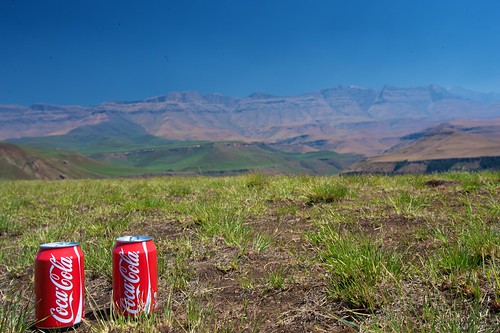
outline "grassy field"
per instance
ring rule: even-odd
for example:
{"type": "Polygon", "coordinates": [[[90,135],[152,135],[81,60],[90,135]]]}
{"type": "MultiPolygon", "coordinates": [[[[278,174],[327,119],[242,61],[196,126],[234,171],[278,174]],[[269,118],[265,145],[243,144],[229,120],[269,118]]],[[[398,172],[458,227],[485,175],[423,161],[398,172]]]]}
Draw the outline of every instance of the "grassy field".
{"type": "Polygon", "coordinates": [[[213,178],[171,178],[0,182],[0,332],[20,332],[30,328],[34,317],[33,262],[39,244],[54,241],[79,241],[85,256],[86,272],[86,318],[75,332],[500,332],[500,173],[483,172],[412,176],[346,176],[342,177],[296,176],[266,176],[256,173],[235,177],[213,178]],[[130,320],[109,316],[111,289],[111,253],[116,237],[136,233],[153,236],[158,252],[160,301],[158,312],[151,316],[130,320]]]}
{"type": "Polygon", "coordinates": [[[250,144],[239,142],[230,142],[213,142],[197,143],[189,142],[172,144],[168,146],[130,151],[125,154],[112,153],[90,155],[95,159],[107,162],[113,165],[132,168],[141,168],[149,173],[160,172],[189,172],[197,174],[211,173],[238,172],[252,170],[257,170],[268,173],[317,174],[329,175],[339,172],[355,161],[357,157],[350,155],[344,155],[326,151],[305,153],[287,153],[273,149],[266,145],[257,143],[250,144]]]}

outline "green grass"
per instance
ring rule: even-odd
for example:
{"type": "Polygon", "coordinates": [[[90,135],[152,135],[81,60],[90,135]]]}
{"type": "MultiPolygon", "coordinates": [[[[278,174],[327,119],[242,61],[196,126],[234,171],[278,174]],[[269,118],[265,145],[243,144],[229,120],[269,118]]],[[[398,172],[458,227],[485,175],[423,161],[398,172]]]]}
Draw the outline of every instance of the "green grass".
{"type": "Polygon", "coordinates": [[[338,331],[349,328],[363,332],[497,332],[500,327],[500,225],[499,221],[500,177],[495,171],[474,174],[463,173],[417,176],[267,176],[262,173],[220,178],[192,177],[51,181],[4,181],[0,185],[0,332],[21,331],[33,323],[33,261],[40,244],[55,241],[79,241],[85,256],[88,311],[95,313],[77,328],[76,332],[267,332],[338,331]],[[152,235],[158,250],[160,308],[155,314],[133,321],[108,312],[111,289],[111,255],[115,238],[129,234],[152,235]]]}
{"type": "MultiPolygon", "coordinates": [[[[68,174],[69,178],[100,177],[162,173],[207,174],[231,174],[245,172],[251,170],[274,174],[278,173],[299,174],[336,174],[347,167],[360,157],[356,156],[325,151],[299,154],[282,152],[262,143],[231,142],[172,141],[150,135],[137,125],[122,119],[116,119],[115,123],[102,123],[97,125],[80,127],[64,135],[33,138],[13,139],[13,143],[20,145],[30,152],[53,160],[57,163],[63,160],[69,162],[70,168],[66,164],[66,169],[74,170],[73,174],[68,174]],[[82,154],[91,159],[82,159],[82,154]]],[[[5,167],[4,173],[0,172],[0,178],[15,179],[17,173],[21,173],[18,177],[27,177],[18,169],[9,170],[5,167]]]]}
{"type": "Polygon", "coordinates": [[[23,332],[27,331],[34,322],[30,321],[30,316],[34,309],[34,305],[22,300],[20,296],[15,296],[10,300],[8,295],[2,301],[2,305],[0,308],[0,332],[7,333],[14,333],[23,332]]]}
{"type": "Polygon", "coordinates": [[[355,157],[328,152],[293,154],[281,152],[262,144],[249,144],[238,142],[186,142],[182,144],[171,144],[149,149],[142,149],[131,151],[126,155],[106,154],[95,154],[91,157],[126,167],[146,169],[150,172],[190,172],[200,174],[218,172],[239,172],[247,170],[252,170],[269,172],[306,173],[333,174],[339,171],[354,161],[355,157]]]}
{"type": "Polygon", "coordinates": [[[361,235],[355,235],[337,232],[327,227],[311,237],[313,244],[319,247],[320,258],[332,275],[329,289],[333,297],[348,302],[354,309],[367,309],[372,311],[377,307],[381,306],[381,302],[386,301],[386,296],[381,290],[387,290],[388,285],[397,285],[404,276],[405,268],[402,254],[393,251],[385,250],[377,243],[361,235]]]}
{"type": "MultiPolygon", "coordinates": [[[[238,142],[175,142],[161,141],[161,144],[149,146],[140,144],[134,145],[110,146],[107,150],[99,146],[98,150],[82,149],[69,145],[62,145],[63,149],[73,149],[79,153],[61,149],[56,144],[49,144],[41,149],[37,142],[27,144],[37,144],[37,146],[21,146],[24,151],[35,157],[43,157],[53,170],[52,177],[57,179],[60,174],[64,174],[69,178],[103,178],[133,175],[169,174],[199,175],[204,174],[211,175],[236,174],[251,171],[270,174],[280,173],[299,174],[336,174],[355,160],[354,156],[342,155],[331,152],[323,152],[299,154],[291,154],[275,150],[263,144],[249,144],[238,142]]],[[[1,179],[14,179],[33,178],[34,174],[27,174],[22,170],[14,165],[4,165],[0,175],[1,179]]],[[[45,140],[56,140],[56,138],[50,137],[45,140]]]]}
{"type": "Polygon", "coordinates": [[[319,203],[331,203],[337,201],[339,201],[343,198],[348,195],[349,191],[347,187],[338,183],[322,182],[312,184],[306,195],[308,204],[311,205],[319,203]]]}

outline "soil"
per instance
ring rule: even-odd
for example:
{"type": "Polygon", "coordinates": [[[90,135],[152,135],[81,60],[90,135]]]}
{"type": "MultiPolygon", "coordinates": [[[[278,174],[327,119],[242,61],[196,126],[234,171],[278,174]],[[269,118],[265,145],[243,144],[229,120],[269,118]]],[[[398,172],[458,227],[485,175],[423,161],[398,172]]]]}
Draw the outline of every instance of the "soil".
{"type": "MultiPolygon", "coordinates": [[[[175,249],[167,248],[163,245],[182,237],[190,240],[194,252],[188,257],[185,268],[189,278],[185,287],[178,288],[169,285],[160,271],[158,312],[161,316],[168,310],[169,302],[175,320],[169,325],[155,327],[162,332],[186,332],[191,330],[186,308],[189,300],[194,300],[203,316],[204,327],[210,327],[214,330],[245,332],[356,332],[341,319],[357,322],[360,318],[353,315],[353,310],[341,300],[332,298],[329,292],[329,273],[318,261],[309,241],[305,235],[316,230],[308,215],[315,207],[302,202],[277,200],[267,202],[270,214],[250,217],[245,221],[254,231],[273,236],[273,242],[265,249],[260,251],[227,245],[223,240],[217,237],[207,240],[199,237],[196,222],[188,219],[162,218],[158,212],[152,211],[151,215],[130,225],[130,229],[153,235],[158,248],[158,255],[173,261],[175,249]],[[271,273],[279,275],[283,279],[274,284],[270,282],[271,273]],[[292,213],[294,205],[301,214],[292,213]]],[[[399,250],[401,246],[413,247],[411,253],[428,253],[441,245],[433,238],[416,239],[419,228],[425,228],[426,221],[418,216],[405,216],[377,206],[378,214],[363,218],[356,222],[339,226],[383,241],[381,246],[399,250]]],[[[111,277],[101,272],[90,272],[86,273],[86,309],[85,322],[75,328],[75,332],[92,332],[92,328],[100,326],[98,322],[110,317],[111,277]]],[[[7,291],[20,290],[24,303],[33,302],[33,289],[25,287],[33,284],[33,268],[23,272],[10,272],[0,265],[0,296],[4,302],[9,300],[7,291]]],[[[457,183],[436,179],[425,182],[426,186],[436,191],[446,190],[457,183]]],[[[495,299],[489,303],[491,313],[499,313],[500,306],[495,299]]],[[[322,205],[336,208],[339,202],[322,205]]],[[[412,285],[409,294],[421,287],[412,285]]]]}

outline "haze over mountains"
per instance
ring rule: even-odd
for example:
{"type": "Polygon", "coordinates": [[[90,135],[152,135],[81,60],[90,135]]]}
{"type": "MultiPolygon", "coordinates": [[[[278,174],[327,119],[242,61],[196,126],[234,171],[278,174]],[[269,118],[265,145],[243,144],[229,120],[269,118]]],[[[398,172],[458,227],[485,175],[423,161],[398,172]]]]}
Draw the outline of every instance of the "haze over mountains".
{"type": "MultiPolygon", "coordinates": [[[[435,85],[413,88],[402,88],[387,86],[377,90],[350,86],[342,86],[294,96],[274,96],[264,93],[255,93],[243,98],[194,92],[175,92],[138,101],[106,102],[93,107],[38,104],[28,107],[16,105],[0,105],[0,139],[43,147],[60,148],[88,153],[120,151],[161,146],[173,140],[260,142],[273,149],[289,153],[302,153],[328,150],[336,152],[370,156],[378,155],[400,143],[404,137],[444,123],[457,122],[474,127],[478,142],[487,142],[500,131],[500,97],[494,94],[484,94],[457,88],[448,89],[435,85]]],[[[99,156],[105,160],[117,160],[109,156],[99,156]]],[[[494,146],[488,148],[490,152],[496,150],[494,146]]]]}
{"type": "Polygon", "coordinates": [[[492,96],[476,94],[462,90],[448,90],[435,85],[413,88],[401,88],[386,86],[379,90],[342,86],[302,95],[282,97],[273,96],[262,93],[256,93],[244,98],[193,92],[175,92],[134,102],[108,102],[92,107],[37,104],[28,107],[9,105],[0,105],[0,140],[15,138],[66,134],[77,127],[125,120],[141,126],[148,134],[173,140],[208,140],[212,141],[231,140],[256,141],[277,144],[283,149],[302,150],[328,149],[343,153],[353,153],[372,155],[380,153],[394,145],[401,136],[420,131],[436,123],[462,119],[487,119],[500,117],[500,102],[492,96]]]}

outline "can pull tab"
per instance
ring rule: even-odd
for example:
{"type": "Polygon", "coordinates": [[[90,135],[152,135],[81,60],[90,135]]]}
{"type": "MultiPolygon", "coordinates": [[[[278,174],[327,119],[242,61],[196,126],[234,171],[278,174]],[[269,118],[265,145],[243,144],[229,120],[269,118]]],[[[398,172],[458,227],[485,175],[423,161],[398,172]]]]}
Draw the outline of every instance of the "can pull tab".
{"type": "Polygon", "coordinates": [[[152,238],[151,236],[135,235],[128,235],[130,236],[125,236],[117,238],[116,240],[120,242],[131,243],[139,242],[143,242],[151,240],[152,238]]]}

